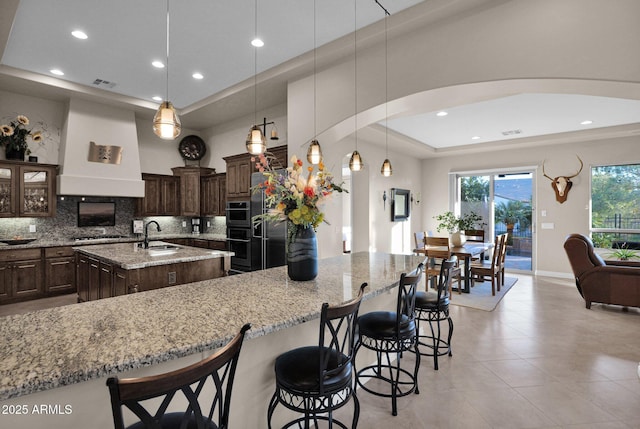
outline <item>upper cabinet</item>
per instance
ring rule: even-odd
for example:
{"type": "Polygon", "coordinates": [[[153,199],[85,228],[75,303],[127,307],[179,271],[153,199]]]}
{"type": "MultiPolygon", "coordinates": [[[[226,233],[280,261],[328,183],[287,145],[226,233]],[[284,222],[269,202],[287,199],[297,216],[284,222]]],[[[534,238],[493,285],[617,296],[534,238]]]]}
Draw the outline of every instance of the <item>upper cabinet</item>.
{"type": "Polygon", "coordinates": [[[56,208],[56,184],[57,166],[33,163],[2,161],[0,165],[0,217],[50,217],[55,216],[56,208]]]}
{"type": "MultiPolygon", "coordinates": [[[[251,197],[251,174],[257,171],[256,166],[255,156],[247,153],[225,157],[227,173],[226,182],[226,199],[231,201],[246,200],[251,197]],[[254,161],[250,161],[253,156],[254,161]]],[[[287,145],[283,145],[269,149],[269,151],[276,159],[275,164],[284,168],[288,165],[287,149],[287,145]]]]}
{"type": "Polygon", "coordinates": [[[180,215],[185,216],[201,216],[201,179],[216,173],[215,169],[200,167],[176,167],[171,169],[175,175],[180,177],[180,215]]]}
{"type": "Polygon", "coordinates": [[[226,210],[226,173],[202,177],[201,182],[201,216],[225,216],[226,210]]]}
{"type": "Polygon", "coordinates": [[[148,216],[165,215],[176,216],[180,215],[180,178],[175,176],[151,174],[142,173],[142,178],[145,183],[145,197],[138,199],[136,206],[136,216],[148,216]]]}

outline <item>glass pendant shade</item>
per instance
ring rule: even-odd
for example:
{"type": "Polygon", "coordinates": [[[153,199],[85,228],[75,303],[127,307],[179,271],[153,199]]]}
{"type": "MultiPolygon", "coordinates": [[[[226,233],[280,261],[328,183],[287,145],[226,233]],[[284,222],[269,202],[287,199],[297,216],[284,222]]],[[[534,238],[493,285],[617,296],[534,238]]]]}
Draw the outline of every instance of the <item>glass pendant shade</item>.
{"type": "Polygon", "coordinates": [[[164,101],[159,107],[153,119],[153,129],[155,134],[159,137],[166,140],[172,140],[178,137],[181,132],[181,123],[171,102],[169,101],[164,101]]]}
{"type": "Polygon", "coordinates": [[[389,159],[385,159],[382,165],[381,170],[381,174],[386,177],[388,177],[392,175],[392,167],[390,162],[389,159]]]}
{"type": "Polygon", "coordinates": [[[354,150],[350,159],[349,163],[349,167],[351,171],[361,171],[363,168],[363,162],[361,157],[358,151],[354,150]]]}
{"type": "Polygon", "coordinates": [[[258,125],[252,127],[248,135],[246,142],[246,148],[249,153],[253,155],[258,155],[264,153],[266,150],[266,139],[258,125]]]}
{"type": "Polygon", "coordinates": [[[316,139],[312,140],[307,152],[307,159],[310,164],[316,165],[322,162],[322,153],[320,145],[316,139]]]}

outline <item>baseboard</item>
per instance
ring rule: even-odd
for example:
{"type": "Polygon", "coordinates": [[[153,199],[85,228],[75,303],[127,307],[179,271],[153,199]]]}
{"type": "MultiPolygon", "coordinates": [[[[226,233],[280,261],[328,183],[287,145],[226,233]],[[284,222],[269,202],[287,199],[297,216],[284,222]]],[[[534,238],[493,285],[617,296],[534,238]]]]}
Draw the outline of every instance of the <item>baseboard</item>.
{"type": "Polygon", "coordinates": [[[574,279],[574,277],[572,273],[559,272],[547,271],[536,270],[535,273],[536,276],[540,276],[557,278],[568,279],[574,279]]]}

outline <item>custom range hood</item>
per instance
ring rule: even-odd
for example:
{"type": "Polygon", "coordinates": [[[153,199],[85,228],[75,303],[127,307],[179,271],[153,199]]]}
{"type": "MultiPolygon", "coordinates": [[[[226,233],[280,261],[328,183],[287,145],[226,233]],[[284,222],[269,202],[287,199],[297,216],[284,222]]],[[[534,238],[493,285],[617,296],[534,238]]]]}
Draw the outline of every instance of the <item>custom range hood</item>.
{"type": "Polygon", "coordinates": [[[130,197],[144,197],[144,183],[141,179],[140,160],[134,111],[127,110],[90,102],[85,100],[71,99],[61,138],[61,144],[59,157],[60,171],[58,178],[58,194],[63,195],[130,197]]]}

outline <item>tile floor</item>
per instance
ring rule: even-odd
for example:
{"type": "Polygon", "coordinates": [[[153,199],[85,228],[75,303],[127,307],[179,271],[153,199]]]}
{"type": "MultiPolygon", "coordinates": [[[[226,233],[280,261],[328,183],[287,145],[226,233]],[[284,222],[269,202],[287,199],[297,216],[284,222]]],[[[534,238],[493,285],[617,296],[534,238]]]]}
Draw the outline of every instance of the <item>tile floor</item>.
{"type": "MultiPolygon", "coordinates": [[[[612,429],[640,428],[640,381],[637,370],[640,359],[640,308],[623,311],[622,307],[593,304],[591,310],[587,310],[572,281],[520,275],[518,281],[492,313],[453,305],[450,314],[454,320],[453,357],[440,357],[440,371],[434,371],[431,358],[423,357],[419,374],[420,394],[398,399],[399,416],[392,416],[390,400],[359,391],[361,407],[360,428],[431,428],[503,428],[507,429],[530,428],[612,429]]],[[[338,414],[351,414],[351,406],[338,414]]],[[[410,356],[404,356],[409,366],[413,365],[410,356]]]]}
{"type": "MultiPolygon", "coordinates": [[[[591,310],[586,309],[572,281],[519,275],[519,280],[492,313],[453,305],[451,311],[455,326],[453,341],[453,357],[440,357],[440,371],[434,371],[431,359],[423,358],[419,376],[420,394],[398,399],[399,415],[391,416],[390,400],[359,391],[361,410],[359,429],[408,428],[415,429],[462,428],[483,429],[494,428],[517,429],[521,428],[612,429],[640,428],[640,380],[636,371],[640,360],[640,309],[593,304],[591,310]]],[[[60,305],[74,302],[72,295],[34,303],[0,306],[0,315],[33,310],[39,305],[60,305]]],[[[351,405],[338,411],[337,415],[351,415],[351,405]]],[[[412,357],[407,355],[402,360],[411,366],[412,357]]]]}

